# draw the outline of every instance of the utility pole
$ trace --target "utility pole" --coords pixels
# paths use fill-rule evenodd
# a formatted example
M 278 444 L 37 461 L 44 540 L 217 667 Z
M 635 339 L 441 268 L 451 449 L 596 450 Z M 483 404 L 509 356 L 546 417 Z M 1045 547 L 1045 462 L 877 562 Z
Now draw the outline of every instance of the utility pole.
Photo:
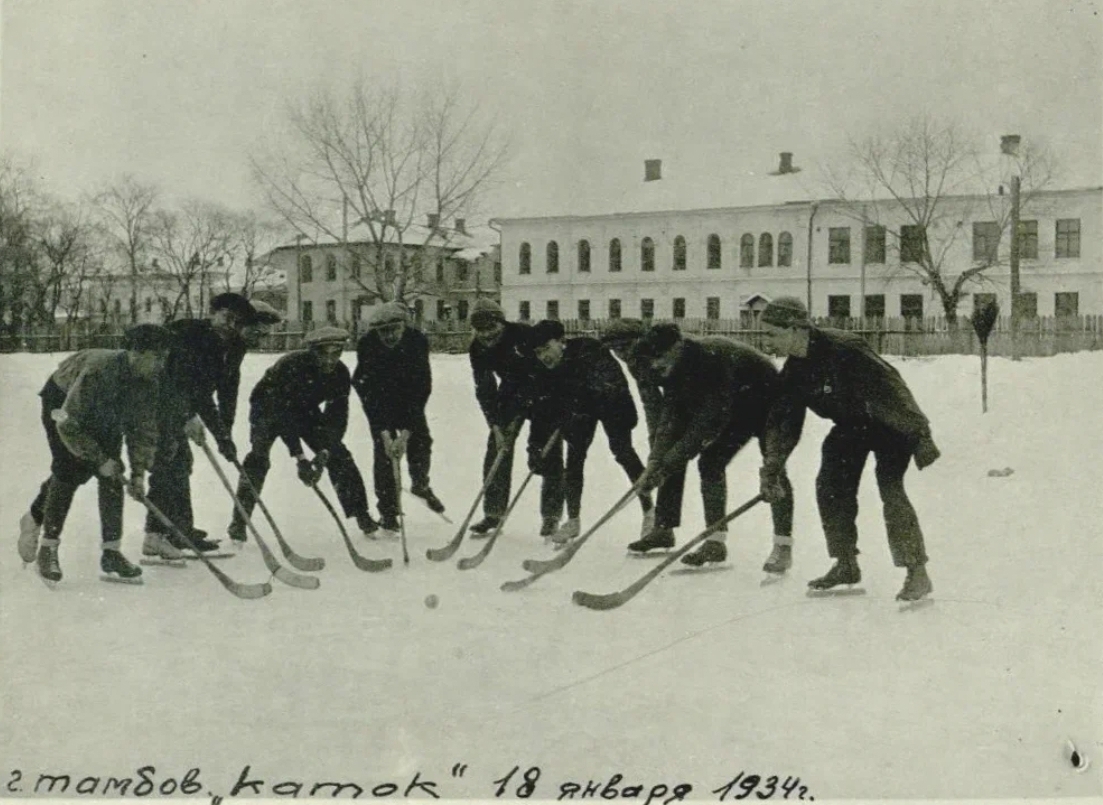
M 810 318 L 812 315 L 813 308 L 812 299 L 813 253 L 813 227 L 814 221 L 818 208 L 818 202 L 811 202 L 808 226 L 806 271 L 806 305 Z
M 866 304 L 866 273 L 867 257 L 866 253 L 867 247 L 868 226 L 867 219 L 867 208 L 864 203 L 862 206 L 862 233 L 860 242 L 861 246 L 860 265 L 860 295 L 859 308 L 861 324 L 861 329 L 865 330 L 867 313 Z
M 1021 139 L 1019 135 L 1006 135 L 1001 138 L 1001 154 L 1012 158 L 1014 166 L 1010 182 L 1011 190 L 1010 253 L 1009 257 L 1010 271 L 1010 286 L 1011 300 L 1010 327 L 1012 354 L 1012 360 L 1017 361 L 1021 359 L 1018 335 L 1020 311 L 1020 232 L 1020 187 L 1021 183 L 1020 168 L 1017 163 L 1018 149 Z

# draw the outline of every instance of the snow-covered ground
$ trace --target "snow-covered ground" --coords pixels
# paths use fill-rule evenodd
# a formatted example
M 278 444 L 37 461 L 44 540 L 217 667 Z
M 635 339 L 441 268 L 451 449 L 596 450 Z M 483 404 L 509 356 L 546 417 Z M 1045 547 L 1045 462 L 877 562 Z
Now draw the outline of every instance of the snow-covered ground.
M 63 536 L 61 587 L 50 592 L 15 554 L 16 524 L 49 467 L 35 393 L 62 356 L 0 355 L 0 508 L 10 544 L 0 551 L 0 796 L 27 795 L 43 773 L 73 775 L 70 795 L 85 776 L 128 777 L 147 764 L 156 783 L 198 767 L 199 794 L 230 795 L 244 768 L 266 785 L 238 793 L 270 795 L 280 781 L 334 781 L 405 786 L 417 771 L 445 798 L 493 798 L 498 780 L 519 765 L 505 795 L 513 798 L 527 768 L 540 767 L 534 798 L 554 799 L 565 782 L 605 781 L 621 773 L 624 786 L 692 783 L 691 798 L 707 799 L 739 773 L 763 777 L 751 798 L 765 798 L 770 776 L 799 779 L 806 798 L 920 798 L 1100 796 L 1103 764 L 1102 564 L 1103 353 L 990 363 L 990 413 L 980 414 L 979 359 L 960 357 L 895 361 L 930 417 L 943 460 L 906 480 L 926 534 L 936 601 L 925 608 L 901 613 L 893 599 L 903 572 L 891 566 L 872 470 L 863 481 L 860 520 L 865 596 L 812 601 L 804 595 L 806 580 L 829 567 L 812 491 L 825 424 L 812 416 L 789 469 L 797 494 L 796 564 L 784 582 L 762 587 L 760 566 L 770 547 L 769 511 L 759 506 L 733 524 L 730 570 L 691 575 L 667 573 L 621 610 L 594 613 L 571 604 L 571 591 L 609 592 L 627 584 L 658 561 L 626 556 L 624 546 L 639 530 L 639 513 L 630 508 L 596 536 L 567 567 L 519 593 L 500 592 L 501 582 L 524 577 L 520 561 L 548 553 L 539 537 L 536 487 L 530 487 L 493 554 L 475 571 L 426 561 L 424 550 L 448 542 L 454 530 L 414 503 L 407 506 L 412 563 L 403 568 L 398 545 L 355 538 L 362 553 L 396 558 L 393 570 L 367 574 L 352 567 L 328 513 L 299 482 L 282 446 L 276 446 L 265 499 L 299 553 L 326 557 L 320 590 L 309 592 L 281 585 L 259 602 L 234 599 L 200 566 L 146 569 L 143 587 L 100 582 L 94 484 L 82 488 Z M 434 437 L 434 486 L 458 524 L 478 489 L 484 432 L 464 356 L 439 356 L 429 414 Z M 591 452 L 584 516 L 595 519 L 624 491 L 626 482 L 599 435 Z M 221 536 L 231 509 L 217 477 L 200 453 L 192 481 L 199 525 Z M 729 467 L 729 502 L 734 506 L 757 491 L 758 450 L 751 447 Z M 269 577 L 255 548 L 221 565 L 238 580 L 259 581 Z M 365 419 L 356 403 L 347 440 L 363 471 L 371 473 Z M 140 549 L 141 511 L 128 500 L 124 550 L 136 560 Z M 702 507 L 692 479 L 680 540 L 700 529 Z M 275 356 L 248 356 L 244 369 L 242 409 L 249 389 Z M 1062 755 L 1070 738 L 1095 762 L 1078 774 Z M 236 433 L 239 449 L 248 444 L 244 414 Z

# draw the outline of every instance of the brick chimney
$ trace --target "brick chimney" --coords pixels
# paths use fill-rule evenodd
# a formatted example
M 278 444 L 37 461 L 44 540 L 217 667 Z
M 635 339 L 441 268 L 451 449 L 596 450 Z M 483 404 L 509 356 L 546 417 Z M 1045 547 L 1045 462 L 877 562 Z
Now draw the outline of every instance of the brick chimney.
M 387 209 L 386 211 L 384 224 L 391 226 L 396 226 L 396 213 L 394 209 Z
M 790 152 L 780 152 L 779 173 L 788 173 L 793 172 L 792 158 L 793 154 Z
M 429 213 L 427 216 L 427 227 L 436 232 L 440 225 L 440 215 L 436 213 Z
M 468 234 L 465 228 L 465 218 L 456 218 L 454 222 L 454 227 L 456 232 L 460 234 L 466 235 Z
M 1018 150 L 1021 140 L 1020 135 L 1005 135 L 1001 137 L 1001 154 L 1011 156 L 1017 156 Z
M 661 176 L 662 163 L 661 159 L 646 159 L 644 162 L 645 173 L 644 180 L 645 182 L 661 180 Z

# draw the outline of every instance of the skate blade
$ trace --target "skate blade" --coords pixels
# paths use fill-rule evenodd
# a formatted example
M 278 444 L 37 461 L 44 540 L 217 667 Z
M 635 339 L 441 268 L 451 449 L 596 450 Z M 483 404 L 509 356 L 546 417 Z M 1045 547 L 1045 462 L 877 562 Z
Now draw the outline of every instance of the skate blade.
M 845 597 L 866 595 L 866 590 L 862 587 L 851 587 L 845 586 L 822 590 L 814 589 L 809 589 L 806 593 L 807 597 L 814 598 Z
M 789 577 L 783 572 L 777 573 L 766 571 L 767 574 L 760 583 L 760 587 L 764 588 L 776 585 L 787 579 Z
M 669 549 L 654 549 L 645 552 L 633 551 L 627 551 L 626 556 L 638 559 L 659 559 L 666 558 L 677 551 L 674 547 Z
M 696 575 L 733 570 L 733 565 L 729 562 L 724 562 L 720 563 L 710 563 L 700 566 L 692 566 L 684 565 L 681 567 L 670 571 L 669 575 Z
M 144 557 L 139 560 L 139 564 L 145 566 L 159 566 L 177 568 L 177 569 L 187 567 L 187 563 L 184 559 L 178 560 L 172 560 L 149 557 Z
M 100 581 L 120 584 L 133 585 L 143 585 L 144 583 L 142 576 L 127 578 L 109 574 L 100 574 Z
M 54 580 L 48 579 L 36 573 L 38 577 L 46 587 L 53 591 L 57 590 L 61 580 Z
M 228 551 L 222 551 L 220 552 L 208 552 L 203 554 L 203 557 L 210 560 L 233 558 L 237 556 L 237 553 Z M 191 561 L 199 561 L 199 557 L 194 555 L 186 555 L 184 560 Z
M 929 597 L 925 597 L 914 601 L 903 601 L 898 599 L 899 607 L 899 611 L 901 613 L 925 608 L 934 604 L 934 599 Z

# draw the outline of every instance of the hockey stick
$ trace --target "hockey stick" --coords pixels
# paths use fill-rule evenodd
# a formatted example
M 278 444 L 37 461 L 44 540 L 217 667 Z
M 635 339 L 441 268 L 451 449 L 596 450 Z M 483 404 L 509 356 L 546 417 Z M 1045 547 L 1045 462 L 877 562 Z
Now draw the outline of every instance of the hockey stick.
M 516 581 L 508 581 L 502 584 L 500 590 L 508 592 L 515 591 L 525 588 L 543 576 L 561 568 L 568 563 L 587 540 L 602 526 L 610 520 L 626 506 L 640 492 L 638 481 L 617 502 L 614 506 L 587 531 L 578 538 L 567 543 L 557 555 L 547 560 L 525 560 L 521 566 L 530 573 L 529 577 Z
M 235 458 L 232 462 L 248 486 L 256 502 L 265 516 L 274 534 L 284 556 L 292 566 L 301 571 L 316 572 L 325 568 L 325 558 L 306 558 L 297 554 L 285 540 L 273 517 L 261 498 L 259 491 L 239 461 Z
M 401 458 L 390 454 L 390 460 L 395 486 L 395 500 L 400 528 L 400 534 L 404 565 L 409 566 L 409 559 L 403 511 L 402 507 Z M 394 442 L 394 440 L 388 431 L 383 431 L 382 438 L 389 455 Z
M 426 555 L 429 560 L 438 562 L 445 561 L 453 556 L 462 542 L 470 522 L 494 479 L 500 467 L 509 448 L 508 446 L 499 448 L 498 453 L 485 479 L 482 487 L 452 540 L 444 546 L 435 549 L 431 548 L 426 551 Z M 512 425 L 505 432 L 512 435 L 514 429 Z
M 357 552 L 339 515 L 328 499 L 315 483 L 310 486 L 315 492 L 333 517 L 337 524 L 351 559 L 358 569 L 368 572 L 379 572 L 390 568 L 394 562 L 389 558 L 378 560 L 368 559 Z
M 425 500 L 412 492 L 410 489 L 403 487 L 402 491 L 421 503 L 432 513 L 449 525 L 454 525 L 454 521 L 443 512 L 438 512 L 429 507 Z
M 203 439 L 200 445 L 234 503 L 236 509 L 243 518 L 246 525 L 256 541 L 260 549 L 266 566 L 273 575 L 283 583 L 302 589 L 317 589 L 320 585 L 320 580 L 316 577 L 299 574 L 284 567 L 280 564 L 258 532 L 237 496 L 229 480 L 219 464 L 207 441 Z
M 473 556 L 462 558 L 458 561 L 458 567 L 463 570 L 476 568 L 483 562 L 492 549 L 500 535 L 509 516 L 535 473 L 530 470 L 506 510 L 494 531 L 481 550 Z M 561 429 L 557 429 L 549 439 L 540 454 L 541 462 L 545 459 L 560 437 Z
M 272 587 L 268 582 L 254 583 L 242 583 L 234 580 L 218 567 L 201 552 L 197 550 L 190 537 L 186 535 L 146 497 L 144 495 L 136 498 L 143 505 L 166 527 L 179 539 L 192 550 L 218 580 L 229 592 L 242 599 L 255 599 L 264 597 L 272 592 Z
M 576 604 L 595 610 L 609 610 L 621 606 L 630 600 L 674 562 L 715 533 L 763 500 L 762 495 L 757 495 L 707 528 L 669 556 L 628 587 L 620 591 L 607 594 L 594 594 L 576 590 L 572 596 L 572 601 Z

